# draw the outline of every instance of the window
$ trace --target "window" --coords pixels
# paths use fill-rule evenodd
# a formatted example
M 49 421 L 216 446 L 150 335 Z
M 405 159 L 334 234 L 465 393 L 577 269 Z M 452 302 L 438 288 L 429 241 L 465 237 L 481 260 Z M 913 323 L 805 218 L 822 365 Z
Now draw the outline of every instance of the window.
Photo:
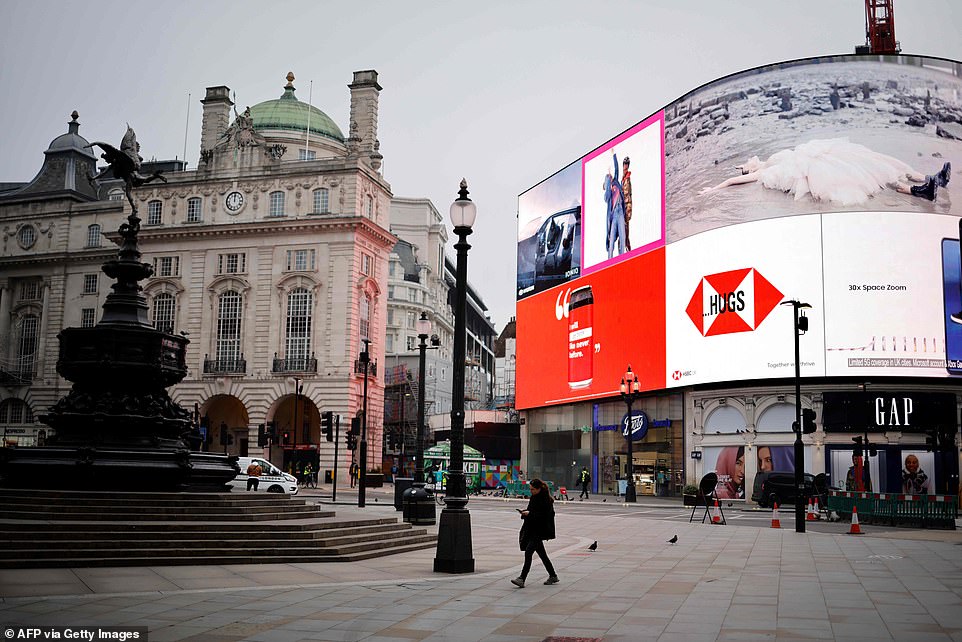
M 413 351 L 417 349 L 417 338 L 413 336 L 407 336 L 406 340 L 407 346 L 407 351 Z
M 373 218 L 374 210 L 374 198 L 369 195 L 366 200 L 367 210 L 367 215 L 369 218 Z
M 162 201 L 157 200 L 153 200 L 148 203 L 146 225 L 161 225 L 162 221 L 162 211 L 163 205 Z
M 410 329 L 416 329 L 416 317 L 417 317 L 416 313 L 412 311 L 408 311 L 406 315 L 407 324 L 406 327 Z
M 360 302 L 359 321 L 360 339 L 366 339 L 370 338 L 370 299 L 366 296 L 362 296 Z
M 125 199 L 124 190 L 115 188 L 108 192 L 108 200 L 113 201 L 121 201 Z
M 318 214 L 329 213 L 329 190 L 325 188 L 321 188 L 313 191 L 313 213 Z
M 96 312 L 95 308 L 83 308 L 81 311 L 81 328 L 87 328 L 94 327 L 96 320 Z
M 269 198 L 269 216 L 274 217 L 281 217 L 285 215 L 284 209 L 285 207 L 285 194 L 281 191 L 275 191 L 270 193 Z
M 286 345 L 286 356 L 287 360 L 296 359 L 307 360 L 311 353 L 311 339 L 313 295 L 310 291 L 304 288 L 297 288 L 289 292 L 287 300 Z
M 244 273 L 246 269 L 246 254 L 240 253 L 232 253 L 228 254 L 222 254 L 218 256 L 218 274 L 229 274 Z
M 12 424 L 33 423 L 34 421 L 32 410 L 23 400 L 17 399 L 8 399 L 0 403 L 0 424 Z
M 311 270 L 315 269 L 315 249 L 300 249 L 298 250 L 287 250 L 287 270 L 302 271 Z
M 179 257 L 175 256 L 164 256 L 154 258 L 154 272 L 155 276 L 163 277 L 178 276 L 179 274 Z
M 175 319 L 175 297 L 170 293 L 160 293 L 153 299 L 153 324 L 156 329 L 171 334 L 174 332 Z
M 36 230 L 33 226 L 28 224 L 29 225 L 24 225 L 18 230 L 17 238 L 19 245 L 24 249 L 30 249 L 35 244 L 37 237 Z
M 34 360 L 38 342 L 39 318 L 35 315 L 28 315 L 22 318 L 20 325 L 20 336 L 18 344 L 18 370 L 22 373 L 27 373 L 32 375 L 34 367 Z
M 40 287 L 41 282 L 38 280 L 31 280 L 29 281 L 25 281 L 21 284 L 20 291 L 20 301 L 34 301 L 39 300 L 41 288 Z
M 395 275 L 396 269 L 396 265 L 395 261 L 390 261 L 389 264 L 389 277 L 394 277 Z
M 395 286 L 391 285 L 388 285 L 388 299 L 392 301 L 395 297 Z
M 413 288 L 408 288 L 408 298 L 411 303 L 416 303 L 417 301 L 417 290 Z
M 186 222 L 191 223 L 202 222 L 202 200 L 198 197 L 193 197 L 187 200 L 187 211 Z
M 97 274 L 85 274 L 83 284 L 83 294 L 96 294 L 98 290 L 98 283 L 99 279 Z
M 385 338 L 386 339 L 385 348 L 387 353 L 394 352 L 394 340 L 395 338 L 393 334 L 387 334 Z
M 394 309 L 388 309 L 387 312 L 387 325 L 391 326 L 394 325 Z
M 316 152 L 312 150 L 300 149 L 299 150 L 298 160 L 315 160 L 316 156 Z
M 228 290 L 219 296 L 216 344 L 215 352 L 217 361 L 228 362 L 239 360 L 241 353 L 241 334 L 242 296 L 236 291 Z
M 87 233 L 86 247 L 88 248 L 101 247 L 101 226 L 98 224 L 93 224 L 88 226 Z
M 361 273 L 368 276 L 373 276 L 373 258 L 371 255 L 361 252 Z

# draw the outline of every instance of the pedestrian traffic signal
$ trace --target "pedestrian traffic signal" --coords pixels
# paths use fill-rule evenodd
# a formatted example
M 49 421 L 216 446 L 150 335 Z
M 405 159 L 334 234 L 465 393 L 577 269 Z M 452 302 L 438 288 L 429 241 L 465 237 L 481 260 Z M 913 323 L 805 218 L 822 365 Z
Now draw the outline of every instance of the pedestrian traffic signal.
M 322 414 L 323 422 L 323 431 L 327 441 L 330 442 L 334 440 L 333 431 L 333 422 L 334 416 L 332 411 L 326 411 Z
M 267 436 L 265 424 L 261 423 L 263 424 L 258 424 L 258 430 L 257 441 L 258 447 L 263 448 L 267 446 Z
M 863 457 L 863 450 L 862 446 L 863 438 L 862 436 L 855 436 L 857 437 L 852 437 L 852 441 L 856 444 L 853 453 L 854 457 Z
M 285 445 L 289 445 L 290 443 L 290 432 L 288 431 L 284 431 L 283 434 L 283 444 Z
M 816 414 L 814 410 L 810 409 L 802 409 L 802 434 L 813 434 L 816 430 L 816 423 L 815 425 Z

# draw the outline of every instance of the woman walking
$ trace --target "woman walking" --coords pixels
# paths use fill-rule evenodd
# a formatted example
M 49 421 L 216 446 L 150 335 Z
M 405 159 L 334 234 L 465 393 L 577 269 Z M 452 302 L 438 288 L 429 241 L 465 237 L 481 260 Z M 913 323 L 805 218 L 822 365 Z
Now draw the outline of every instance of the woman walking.
M 534 553 L 537 553 L 550 576 L 543 584 L 550 585 L 558 583 L 559 579 L 544 547 L 544 540 L 555 539 L 555 532 L 553 500 L 545 483 L 537 478 L 530 481 L 531 496 L 527 508 L 520 512 L 523 523 L 519 537 L 520 547 L 525 553 L 524 565 L 519 577 L 510 581 L 519 588 L 524 588 L 525 581 L 531 566 Z

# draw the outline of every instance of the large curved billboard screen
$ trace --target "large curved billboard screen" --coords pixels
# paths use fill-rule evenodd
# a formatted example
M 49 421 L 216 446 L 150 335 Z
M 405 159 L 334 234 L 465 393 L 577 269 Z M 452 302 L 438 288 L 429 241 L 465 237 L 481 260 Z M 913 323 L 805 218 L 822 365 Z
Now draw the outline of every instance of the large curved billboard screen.
M 841 56 L 788 62 L 742 72 L 698 88 L 519 196 L 517 407 L 522 408 L 616 395 L 621 373 L 631 363 L 648 390 L 698 383 L 793 376 L 792 307 L 779 305 L 790 298 L 810 303 L 809 330 L 801 340 L 802 376 L 954 376 L 962 374 L 962 307 L 959 248 L 962 195 L 957 174 L 962 162 L 962 63 L 914 56 Z M 606 298 L 593 296 L 591 337 L 567 307 L 571 294 L 596 284 L 618 284 Z M 588 383 L 570 386 L 572 361 L 590 350 L 595 374 Z

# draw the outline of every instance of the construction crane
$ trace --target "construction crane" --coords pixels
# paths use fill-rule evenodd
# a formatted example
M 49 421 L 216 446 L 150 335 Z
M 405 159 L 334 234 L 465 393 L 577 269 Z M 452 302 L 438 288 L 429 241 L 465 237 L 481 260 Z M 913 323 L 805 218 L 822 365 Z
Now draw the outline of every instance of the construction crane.
M 893 8 L 893 0 L 864 0 L 865 4 L 866 32 L 866 40 L 864 45 L 856 45 L 855 54 L 897 54 L 901 52 L 900 44 L 895 38 L 895 28 Z

